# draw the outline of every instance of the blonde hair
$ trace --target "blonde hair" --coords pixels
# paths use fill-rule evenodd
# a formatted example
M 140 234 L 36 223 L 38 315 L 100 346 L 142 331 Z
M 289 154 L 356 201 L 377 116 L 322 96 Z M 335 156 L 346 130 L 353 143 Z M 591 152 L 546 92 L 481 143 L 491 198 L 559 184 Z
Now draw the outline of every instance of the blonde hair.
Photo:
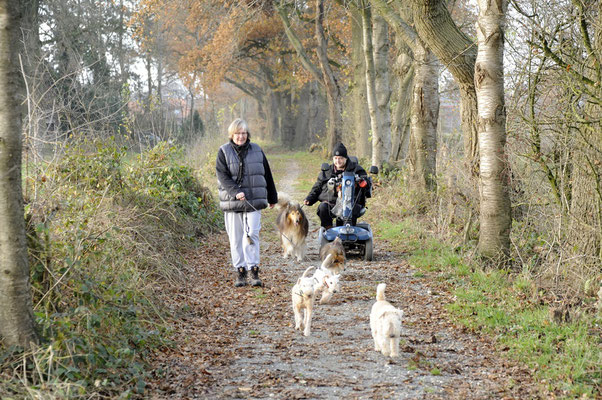
M 241 129 L 247 132 L 247 139 L 250 139 L 251 135 L 251 134 L 248 128 L 246 121 L 240 118 L 236 118 L 230 125 L 228 129 L 228 133 L 229 139 L 233 139 L 234 134 L 238 132 Z

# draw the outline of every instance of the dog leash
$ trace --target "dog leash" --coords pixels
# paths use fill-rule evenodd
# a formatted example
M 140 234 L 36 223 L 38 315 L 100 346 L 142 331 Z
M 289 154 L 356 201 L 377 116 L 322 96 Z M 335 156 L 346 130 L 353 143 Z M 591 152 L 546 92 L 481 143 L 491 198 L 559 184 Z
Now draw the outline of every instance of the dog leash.
M 296 246 L 294 242 L 284 234 L 285 233 L 280 232 L 281 235 L 290 242 L 293 247 L 295 247 Z
M 247 240 L 250 246 L 254 244 L 249 232 L 250 230 L 248 223 L 247 211 L 244 212 L 245 226 L 245 231 Z M 245 203 L 249 205 L 254 211 L 259 211 L 248 201 L 245 196 Z M 294 247 L 294 243 L 291 240 L 287 238 L 293 245 Z
M 249 245 L 253 245 L 254 243 L 250 235 L 250 228 L 248 222 L 248 215 L 246 210 L 244 213 L 244 218 L 245 228 L 246 238 Z M 245 197 L 245 202 L 252 208 L 256 211 L 258 211 Z

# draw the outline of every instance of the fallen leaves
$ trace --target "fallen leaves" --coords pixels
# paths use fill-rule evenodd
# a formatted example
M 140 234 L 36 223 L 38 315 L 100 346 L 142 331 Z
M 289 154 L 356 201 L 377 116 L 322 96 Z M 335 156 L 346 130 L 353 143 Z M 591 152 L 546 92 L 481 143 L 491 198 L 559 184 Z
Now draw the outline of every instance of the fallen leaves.
M 290 289 L 297 273 L 311 264 L 283 263 L 279 250 L 262 255 L 269 266 L 262 271 L 263 288 L 233 288 L 234 272 L 225 267 L 229 254 L 226 234 L 209 239 L 206 249 L 186 255 L 190 270 L 186 280 L 174 286 L 167 282 L 160 288 L 166 305 L 172 310 L 173 338 L 177 345 L 155 354 L 153 363 L 157 372 L 149 388 L 151 398 L 272 398 L 301 399 L 325 397 L 324 393 L 342 398 L 399 398 L 403 392 L 414 398 L 432 398 L 421 380 L 427 379 L 435 392 L 446 398 L 476 399 L 495 392 L 494 398 L 534 398 L 534 385 L 527 371 L 495 356 L 496 350 L 491 342 L 462 327 L 455 326 L 447 320 L 444 306 L 450 297 L 431 277 L 416 278 L 408 265 L 379 243 L 379 261 L 367 268 L 361 260 L 351 260 L 342 279 L 343 289 L 330 305 L 317 305 L 311 337 L 306 338 L 294 331 L 290 299 Z M 373 350 L 368 318 L 377 282 L 388 282 L 387 289 L 391 302 L 405 311 L 400 358 L 392 362 Z M 383 380 L 390 374 L 400 374 L 394 381 Z M 441 372 L 433 376 L 434 369 Z M 505 384 L 511 379 L 513 386 Z

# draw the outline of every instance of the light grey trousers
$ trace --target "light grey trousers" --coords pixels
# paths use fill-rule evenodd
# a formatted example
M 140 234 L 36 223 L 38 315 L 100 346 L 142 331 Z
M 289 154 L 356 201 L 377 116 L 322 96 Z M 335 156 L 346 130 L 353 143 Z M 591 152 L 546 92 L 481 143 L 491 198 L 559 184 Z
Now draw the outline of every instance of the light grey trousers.
M 250 270 L 252 266 L 258 266 L 260 261 L 260 253 L 259 234 L 261 227 L 261 211 L 255 211 L 251 212 L 224 212 L 225 224 L 226 231 L 229 237 L 232 265 L 236 270 L 240 267 L 245 267 L 245 269 Z M 247 238 L 247 232 L 250 237 L 250 242 Z

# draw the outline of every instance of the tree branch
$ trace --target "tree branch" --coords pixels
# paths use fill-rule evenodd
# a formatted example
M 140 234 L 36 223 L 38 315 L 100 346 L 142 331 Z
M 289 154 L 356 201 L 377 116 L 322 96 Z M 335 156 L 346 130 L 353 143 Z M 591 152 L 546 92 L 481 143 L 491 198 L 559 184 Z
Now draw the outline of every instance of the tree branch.
M 323 76 L 317 68 L 310 60 L 301 42 L 292 28 L 288 16 L 284 8 L 285 6 L 282 0 L 280 4 L 275 6 L 282 21 L 285 29 L 285 32 L 291 44 L 296 51 L 304 67 L 317 81 L 322 82 L 323 80 Z
M 379 13 L 394 30 L 395 32 L 414 53 L 415 51 L 417 39 L 418 41 L 418 36 L 415 30 L 406 23 L 399 14 L 394 11 L 393 8 L 389 6 L 387 2 L 383 0 L 369 0 L 370 3 L 376 8 Z

